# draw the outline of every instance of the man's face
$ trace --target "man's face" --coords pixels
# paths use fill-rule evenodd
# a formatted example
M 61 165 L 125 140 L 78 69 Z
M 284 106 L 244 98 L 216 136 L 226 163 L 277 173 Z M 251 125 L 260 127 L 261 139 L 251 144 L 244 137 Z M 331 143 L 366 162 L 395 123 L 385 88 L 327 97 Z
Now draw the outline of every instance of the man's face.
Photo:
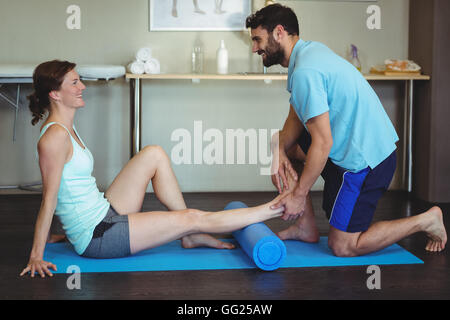
M 262 56 L 263 64 L 264 66 L 269 67 L 276 64 L 281 64 L 284 57 L 284 51 L 280 44 L 275 40 L 272 33 L 269 34 L 266 29 L 265 29 L 260 26 L 257 28 L 251 30 L 251 34 L 253 43 L 252 50 L 253 53 L 257 53 Z

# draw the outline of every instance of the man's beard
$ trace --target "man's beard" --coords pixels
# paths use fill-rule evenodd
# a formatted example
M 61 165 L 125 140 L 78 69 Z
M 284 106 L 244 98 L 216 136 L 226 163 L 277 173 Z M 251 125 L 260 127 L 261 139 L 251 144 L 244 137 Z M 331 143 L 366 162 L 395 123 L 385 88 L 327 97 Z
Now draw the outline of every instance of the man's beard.
M 266 48 L 263 52 L 265 53 L 265 58 L 263 58 L 263 64 L 265 67 L 269 67 L 273 65 L 280 64 L 281 64 L 284 58 L 284 50 L 282 49 L 280 44 L 275 41 L 272 34 L 269 35 L 268 43 Z

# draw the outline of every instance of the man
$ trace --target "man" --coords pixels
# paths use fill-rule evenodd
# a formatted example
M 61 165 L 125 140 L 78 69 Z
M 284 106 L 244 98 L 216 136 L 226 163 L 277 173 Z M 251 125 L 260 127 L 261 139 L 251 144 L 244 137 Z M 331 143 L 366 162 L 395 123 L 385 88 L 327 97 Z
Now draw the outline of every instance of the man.
M 276 172 L 272 177 L 273 183 L 284 196 L 274 207 L 285 206 L 284 220 L 298 220 L 287 229 L 278 234 L 281 239 L 293 239 L 309 242 L 317 242 L 319 237 L 309 192 L 320 174 L 324 178 L 323 207 L 329 220 L 330 226 L 328 245 L 336 256 L 358 256 L 382 249 L 416 232 L 426 232 L 429 239 L 426 246 L 427 251 L 442 251 L 445 247 L 447 237 L 440 208 L 434 207 L 419 215 L 397 220 L 371 223 L 378 200 L 388 188 L 395 170 L 397 134 L 380 101 L 370 85 L 356 68 L 321 43 L 299 39 L 299 30 L 297 17 L 291 9 L 276 3 L 264 8 L 247 18 L 246 27 L 251 29 L 253 45 L 252 51 L 262 56 L 263 64 L 267 67 L 278 64 L 288 68 L 287 89 L 290 93 L 290 111 L 282 130 L 273 140 L 272 147 L 274 158 L 278 158 Z M 299 177 L 293 168 L 292 162 L 298 160 L 303 163 Z

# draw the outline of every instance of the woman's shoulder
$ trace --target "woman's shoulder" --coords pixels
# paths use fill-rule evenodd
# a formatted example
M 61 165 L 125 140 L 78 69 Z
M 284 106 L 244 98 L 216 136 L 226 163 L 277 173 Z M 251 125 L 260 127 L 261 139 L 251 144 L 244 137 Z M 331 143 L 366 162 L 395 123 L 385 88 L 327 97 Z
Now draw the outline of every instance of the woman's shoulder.
M 57 125 L 52 125 L 48 126 L 45 131 L 42 135 L 38 142 L 38 152 L 45 151 L 50 151 L 48 152 L 56 151 L 60 152 L 68 147 L 70 142 L 71 143 L 69 134 L 63 126 L 55 124 Z M 50 123 L 44 124 L 40 130 Z

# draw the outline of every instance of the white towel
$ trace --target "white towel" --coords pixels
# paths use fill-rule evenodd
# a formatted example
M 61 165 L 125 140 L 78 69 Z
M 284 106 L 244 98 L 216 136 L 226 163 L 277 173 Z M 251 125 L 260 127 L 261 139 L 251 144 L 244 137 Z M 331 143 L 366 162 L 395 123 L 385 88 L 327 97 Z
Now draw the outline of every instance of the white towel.
M 128 65 L 128 71 L 134 74 L 142 74 L 145 72 L 144 63 L 139 61 L 134 61 Z
M 145 73 L 150 74 L 159 74 L 160 72 L 160 64 L 158 60 L 154 58 L 151 58 L 149 61 L 145 62 L 144 67 L 144 69 Z
M 137 61 L 145 62 L 151 59 L 152 53 L 151 49 L 146 47 L 144 48 L 142 48 L 137 51 L 136 58 Z

